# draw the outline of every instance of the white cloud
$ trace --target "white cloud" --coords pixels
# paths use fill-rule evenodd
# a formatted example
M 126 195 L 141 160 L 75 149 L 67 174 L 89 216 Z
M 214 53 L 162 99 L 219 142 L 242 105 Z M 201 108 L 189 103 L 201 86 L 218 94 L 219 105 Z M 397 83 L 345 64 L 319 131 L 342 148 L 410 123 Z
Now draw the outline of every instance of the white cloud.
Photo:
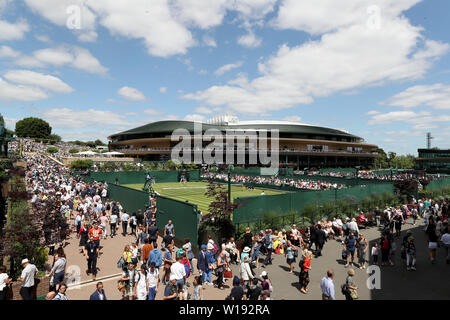
M 131 123 L 127 121 L 124 115 L 120 113 L 115 113 L 111 111 L 91 109 L 85 110 L 62 108 L 46 109 L 39 112 L 42 117 L 49 122 L 52 127 L 64 129 L 74 129 L 91 127 L 95 125 L 102 127 L 106 124 L 112 126 L 131 125 Z
M 4 118 L 5 122 L 5 127 L 11 130 L 15 130 L 15 126 L 17 122 L 18 120 L 19 122 L 19 119 L 11 118 Z
M 161 93 L 165 94 L 167 91 L 167 87 L 162 87 L 159 89 L 160 93 Z
M 4 77 L 11 82 L 14 82 L 19 84 L 26 85 L 34 86 L 50 90 L 55 92 L 62 93 L 69 93 L 74 91 L 74 89 L 60 79 L 51 75 L 48 75 L 31 71 L 25 70 L 12 70 L 3 75 Z
M 70 22 L 71 18 L 75 16 L 76 12 L 69 10 L 77 6 L 80 10 L 80 29 L 72 29 L 78 36 L 81 41 L 87 37 L 95 30 L 96 22 L 96 17 L 94 12 L 86 5 L 88 1 L 82 0 L 25 0 L 26 3 L 32 11 L 39 14 L 56 25 L 67 28 L 68 22 Z
M 143 39 L 144 43 L 147 48 L 149 54 L 157 56 L 165 57 L 177 54 L 185 54 L 188 48 L 195 44 L 191 32 L 181 23 L 172 16 L 168 1 L 164 0 L 154 0 L 150 1 L 142 0 L 136 0 L 131 4 L 127 1 L 93 0 L 88 0 L 88 6 L 97 14 L 100 24 L 106 28 L 114 35 L 119 35 L 127 38 L 136 39 Z
M 41 68 L 49 65 L 58 66 L 56 67 L 68 66 L 82 70 L 89 73 L 104 74 L 109 70 L 100 64 L 98 59 L 93 56 L 88 50 L 77 46 L 71 46 L 63 45 L 55 48 L 48 48 L 34 51 L 31 55 L 25 55 L 21 54 L 14 62 L 15 64 L 23 67 L 32 68 L 36 67 Z
M 152 109 L 147 109 L 143 111 L 145 114 L 154 115 L 160 115 L 164 113 L 164 112 L 158 110 Z
M 379 114 L 379 111 L 373 110 L 369 111 L 365 114 L 368 115 L 374 115 Z
M 7 21 L 4 20 L 0 20 L 0 41 L 13 40 L 20 40 L 24 38 L 25 33 L 29 31 L 30 29 L 28 23 L 24 20 L 19 21 L 15 23 L 11 23 Z
M 279 0 L 241 0 L 237 1 L 233 1 L 232 8 L 240 13 L 242 17 L 246 20 L 253 19 L 262 19 L 266 15 L 274 10 L 275 3 Z
M 46 35 L 36 35 L 35 37 L 38 41 L 49 44 L 52 43 L 51 39 Z
M 442 83 L 438 83 L 431 85 L 419 85 L 411 87 L 400 93 L 395 95 L 387 100 L 385 103 L 391 106 L 397 106 L 407 108 L 411 108 L 421 106 L 426 106 L 431 107 L 435 109 L 445 109 L 450 110 L 450 86 Z
M 281 46 L 277 53 L 264 62 L 257 64 L 260 76 L 252 80 L 240 77 L 238 82 L 231 84 L 211 87 L 201 91 L 184 95 L 185 99 L 193 99 L 210 106 L 224 106 L 238 113 L 259 114 L 269 111 L 292 107 L 299 104 L 307 104 L 313 102 L 315 97 L 325 97 L 337 92 L 384 84 L 396 81 L 413 80 L 423 77 L 432 65 L 433 61 L 448 52 L 449 45 L 432 41 L 423 41 L 422 29 L 412 26 L 405 17 L 384 19 L 381 30 L 370 29 L 364 24 L 357 24 L 340 29 L 335 32 L 325 34 L 318 40 L 310 41 L 294 47 L 286 45 Z
M 28 86 L 12 84 L 0 78 L 0 100 L 6 100 L 29 101 L 34 101 L 38 100 L 47 99 L 49 95 L 42 90 L 38 88 Z
M 202 114 L 211 114 L 214 112 L 210 109 L 205 107 L 199 107 L 195 109 L 195 112 Z
M 3 45 L 3 46 L 0 47 L 0 58 L 17 58 L 21 53 L 15 50 L 8 46 Z
M 188 114 L 190 115 L 186 115 L 183 120 L 187 121 L 200 122 L 204 122 L 206 119 L 207 118 L 203 115 L 197 114 Z
M 321 34 L 358 24 L 368 26 L 379 17 L 380 26 L 384 27 L 384 22 L 391 20 L 397 17 L 404 11 L 410 8 L 422 0 L 341 0 L 337 1 L 333 0 L 318 0 L 310 1 L 288 0 L 283 0 L 279 8 L 277 17 L 273 20 L 273 25 L 281 29 L 292 29 L 307 32 L 311 34 Z
M 117 1 L 105 0 L 25 0 L 25 2 L 32 10 L 58 26 L 65 27 L 72 16 L 73 12 L 68 14 L 67 9 L 74 5 L 81 9 L 80 30 L 73 30 L 79 40 L 91 42 L 96 40 L 98 24 L 104 26 L 111 34 L 133 39 L 142 39 L 150 55 L 166 57 L 178 54 L 185 54 L 189 48 L 197 44 L 189 28 L 209 29 L 222 24 L 227 11 L 237 11 L 238 19 L 247 23 L 261 25 L 263 17 L 273 11 L 277 0 L 241 0 L 237 1 L 221 0 L 148 0 Z M 207 45 L 214 46 L 214 41 L 206 39 Z
M 242 36 L 238 38 L 237 42 L 241 45 L 248 48 L 255 48 L 260 46 L 262 42 L 262 39 L 255 36 L 255 35 L 250 29 L 248 33 L 248 34 Z
M 450 122 L 450 115 L 434 115 L 430 112 L 426 111 L 417 112 L 409 111 L 393 111 L 386 113 L 382 114 L 380 113 L 375 115 L 368 121 L 367 125 L 376 125 L 396 123 L 406 123 L 415 125 L 417 130 L 418 128 L 425 129 L 434 124 L 438 122 Z
M 242 63 L 244 62 L 240 61 L 232 64 L 227 64 L 217 69 L 214 74 L 217 76 L 223 75 L 225 73 L 233 69 L 239 68 L 244 64 Z
M 75 47 L 73 52 L 74 56 L 73 66 L 76 68 L 86 71 L 86 72 L 104 74 L 109 70 L 102 66 L 98 60 L 86 49 L 78 47 Z
M 217 47 L 217 43 L 216 43 L 215 39 L 210 36 L 205 35 L 204 37 L 203 35 L 202 41 L 203 39 L 203 43 L 205 46 L 216 47 Z
M 294 115 L 292 116 L 288 116 L 283 119 L 284 120 L 286 121 L 299 122 L 301 121 L 301 117 L 299 116 Z
M 131 87 L 126 86 L 124 87 L 123 87 L 118 90 L 118 94 L 124 98 L 128 100 L 135 101 L 143 101 L 147 100 L 147 99 L 144 94 L 140 91 L 136 89 Z
M 202 29 L 207 29 L 221 24 L 226 13 L 227 4 L 228 0 L 173 0 L 171 10 L 173 15 L 177 20 L 183 22 L 184 24 L 196 26 Z
M 82 42 L 94 42 L 97 40 L 98 36 L 98 34 L 94 31 L 90 31 L 88 32 L 84 32 L 79 35 L 78 39 Z

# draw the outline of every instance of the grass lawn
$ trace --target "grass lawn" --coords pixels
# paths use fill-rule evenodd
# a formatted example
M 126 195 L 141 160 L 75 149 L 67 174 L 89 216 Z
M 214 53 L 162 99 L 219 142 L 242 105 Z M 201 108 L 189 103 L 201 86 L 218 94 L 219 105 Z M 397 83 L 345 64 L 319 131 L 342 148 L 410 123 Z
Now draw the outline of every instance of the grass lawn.
M 188 200 L 189 202 L 197 205 L 199 210 L 201 210 L 204 214 L 208 212 L 208 207 L 212 199 L 206 197 L 205 194 L 208 184 L 205 182 L 189 182 L 185 184 L 181 184 L 178 182 L 173 183 L 157 183 L 153 186 L 156 192 L 163 196 L 182 201 Z M 243 186 L 231 186 L 231 193 L 232 199 L 240 197 L 261 195 L 263 189 L 246 190 Z M 285 192 L 274 190 L 264 189 L 264 194 L 269 195 L 280 194 Z M 131 184 L 123 186 L 135 189 L 142 190 L 144 184 Z M 223 184 L 225 190 L 227 190 L 227 184 Z

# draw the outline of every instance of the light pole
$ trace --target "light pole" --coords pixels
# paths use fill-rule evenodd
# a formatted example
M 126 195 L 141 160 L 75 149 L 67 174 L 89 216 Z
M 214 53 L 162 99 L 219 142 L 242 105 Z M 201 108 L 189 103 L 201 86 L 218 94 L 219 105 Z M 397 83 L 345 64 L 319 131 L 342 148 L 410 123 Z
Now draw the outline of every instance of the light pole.
M 234 168 L 232 164 L 229 164 L 228 167 L 228 202 L 231 203 L 231 172 L 233 169 Z

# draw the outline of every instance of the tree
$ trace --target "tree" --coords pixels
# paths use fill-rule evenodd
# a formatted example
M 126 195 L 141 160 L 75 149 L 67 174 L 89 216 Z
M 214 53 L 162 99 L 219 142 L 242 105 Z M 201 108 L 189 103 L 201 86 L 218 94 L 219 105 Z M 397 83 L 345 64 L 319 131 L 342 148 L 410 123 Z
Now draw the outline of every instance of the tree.
M 49 123 L 39 118 L 29 117 L 21 120 L 16 123 L 15 132 L 18 137 L 22 137 L 39 138 L 48 139 L 51 133 L 52 129 Z
M 54 154 L 58 152 L 58 149 L 54 147 L 51 147 L 47 148 L 46 152 L 52 154 Z
M 61 136 L 60 136 L 56 134 L 53 134 L 49 135 L 48 139 L 52 141 L 59 142 L 61 142 L 62 139 Z
M 107 145 L 100 140 L 98 139 L 94 141 L 95 146 L 105 146 Z
M 387 155 L 383 149 L 379 148 L 378 148 L 371 151 L 379 153 L 378 154 L 378 156 L 374 161 L 373 169 L 387 168 L 388 166 L 388 160 Z
M 79 152 L 79 149 L 73 148 L 69 150 L 70 155 L 71 154 L 74 154 Z
M 93 162 L 92 160 L 76 160 L 71 162 L 70 167 L 74 170 L 84 170 L 92 168 Z
M 399 169 L 413 169 L 415 165 L 415 157 L 412 155 L 399 155 L 401 156 L 397 156 L 390 162 L 392 163 L 392 167 L 395 167 Z

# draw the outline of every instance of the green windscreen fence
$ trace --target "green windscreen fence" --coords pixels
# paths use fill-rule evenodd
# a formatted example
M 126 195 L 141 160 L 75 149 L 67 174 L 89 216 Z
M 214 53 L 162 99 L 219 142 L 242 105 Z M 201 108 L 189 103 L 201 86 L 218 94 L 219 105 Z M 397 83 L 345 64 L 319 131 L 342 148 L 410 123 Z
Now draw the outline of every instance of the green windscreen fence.
M 170 218 L 175 226 L 175 233 L 178 240 L 177 245 L 184 244 L 183 239 L 190 238 L 192 244 L 196 247 L 198 239 L 198 221 L 199 219 L 196 206 L 192 204 L 164 197 L 157 195 L 157 226 L 162 231 Z M 110 183 L 108 185 L 108 198 L 120 203 L 125 210 L 131 215 L 133 212 L 137 212 L 139 209 L 144 211 L 149 204 L 150 200 L 150 194 L 146 192 Z M 90 177 L 82 176 L 83 180 L 87 182 L 101 181 Z
M 355 173 L 356 171 L 356 169 L 352 168 L 323 168 L 318 170 L 320 171 L 318 172 L 323 173 Z
M 157 220 L 157 225 L 160 230 L 163 230 L 169 219 L 172 220 L 174 225 L 176 238 L 182 240 L 185 238 L 189 238 L 192 244 L 196 246 L 198 241 L 198 227 L 199 217 L 196 205 L 176 200 L 161 196 L 157 196 L 157 207 L 158 211 Z
M 179 171 L 173 170 L 175 171 L 132 171 L 110 172 L 91 172 L 89 176 L 97 181 L 106 181 L 109 183 L 115 183 L 117 177 L 119 183 L 120 185 L 129 184 L 144 184 L 148 172 L 155 179 L 155 183 L 179 182 Z M 199 181 L 200 179 L 199 170 L 189 170 L 189 181 Z
M 394 194 L 394 189 L 393 184 L 388 183 L 384 184 L 372 184 L 362 187 L 357 187 L 332 190 L 316 191 L 309 191 L 276 195 L 271 195 L 240 198 L 235 199 L 235 203 L 239 203 L 241 205 L 233 211 L 233 223 L 242 223 L 261 219 L 268 215 L 273 216 L 282 216 L 290 214 L 294 214 L 301 215 L 304 208 L 310 205 L 319 205 L 330 202 L 345 201 L 361 201 L 364 199 L 375 196 L 380 196 L 384 194 Z
M 445 178 L 441 179 L 433 180 L 426 186 L 425 190 L 435 190 L 440 189 L 445 187 L 450 186 L 450 178 Z

